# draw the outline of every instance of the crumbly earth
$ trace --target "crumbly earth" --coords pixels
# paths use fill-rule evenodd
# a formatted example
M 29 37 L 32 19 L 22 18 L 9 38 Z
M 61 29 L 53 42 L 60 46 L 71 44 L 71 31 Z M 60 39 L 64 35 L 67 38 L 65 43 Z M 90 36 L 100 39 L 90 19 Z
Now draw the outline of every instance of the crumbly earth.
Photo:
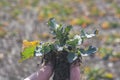
M 68 52 L 64 51 L 58 52 L 52 52 L 51 50 L 51 52 L 45 55 L 44 56 L 42 59 L 42 63 L 45 63 L 46 64 L 50 62 L 53 67 L 54 75 L 53 76 L 53 80 L 70 80 L 70 66 L 73 64 L 73 65 L 78 64 L 80 64 L 82 60 L 81 59 L 81 58 L 76 59 L 73 63 L 70 63 L 68 62 L 67 58 Z
M 46 64 L 50 62 L 52 64 L 54 73 L 53 78 L 53 80 L 69 80 L 70 74 L 69 70 L 70 72 L 70 64 L 67 60 L 67 52 L 62 52 L 54 53 L 56 52 L 51 52 L 49 53 L 45 55 L 44 54 L 43 60 L 43 64 L 45 61 L 45 65 Z
M 67 60 L 67 53 L 65 52 L 59 52 L 61 53 L 57 54 L 56 61 L 54 69 L 54 73 L 53 80 L 69 80 L 70 78 L 70 64 Z

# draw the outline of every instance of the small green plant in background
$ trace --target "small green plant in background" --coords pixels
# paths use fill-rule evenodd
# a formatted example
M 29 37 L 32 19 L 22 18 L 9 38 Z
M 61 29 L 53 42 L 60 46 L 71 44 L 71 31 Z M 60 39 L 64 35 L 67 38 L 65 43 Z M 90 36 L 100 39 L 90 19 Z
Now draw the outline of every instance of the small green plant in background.
M 91 67 L 93 68 L 89 67 L 85 67 L 85 71 L 84 71 L 86 76 L 86 80 L 102 80 L 100 79 L 105 80 L 113 80 L 114 79 L 114 75 L 111 73 L 101 68 L 95 68 Z

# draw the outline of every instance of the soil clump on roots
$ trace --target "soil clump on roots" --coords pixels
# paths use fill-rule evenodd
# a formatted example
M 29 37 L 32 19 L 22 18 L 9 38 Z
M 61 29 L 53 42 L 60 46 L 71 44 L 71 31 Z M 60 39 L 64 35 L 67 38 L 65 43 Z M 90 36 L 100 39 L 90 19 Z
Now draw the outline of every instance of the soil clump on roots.
M 70 67 L 71 63 L 68 62 L 67 58 L 68 52 L 66 51 L 56 52 L 52 52 L 51 50 L 51 52 L 43 56 L 45 57 L 42 58 L 42 62 L 46 62 L 44 63 L 46 64 L 50 62 L 52 64 L 54 73 L 53 78 L 53 80 L 70 80 Z M 79 59 L 75 60 L 72 64 L 80 63 L 81 61 L 82 60 Z

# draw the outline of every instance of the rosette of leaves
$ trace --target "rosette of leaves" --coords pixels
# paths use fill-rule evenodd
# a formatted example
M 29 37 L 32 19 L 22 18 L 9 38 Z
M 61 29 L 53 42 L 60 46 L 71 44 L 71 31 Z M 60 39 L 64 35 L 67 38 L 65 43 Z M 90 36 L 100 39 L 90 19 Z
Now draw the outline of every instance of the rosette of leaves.
M 57 39 L 53 42 L 49 43 L 44 43 L 38 47 L 35 49 L 37 49 L 35 53 L 35 55 L 38 55 L 43 56 L 41 55 L 46 54 L 50 52 L 51 50 L 56 52 L 57 50 L 57 52 L 62 51 L 67 51 L 68 53 L 68 54 L 67 58 L 70 63 L 71 63 L 77 59 L 80 55 L 91 55 L 91 54 L 96 52 L 97 50 L 98 49 L 92 46 L 88 46 L 90 47 L 86 50 L 81 48 L 76 47 L 80 45 L 81 45 L 86 38 L 91 38 L 93 37 L 98 33 L 96 29 L 95 32 L 91 34 L 86 33 L 84 30 L 81 30 L 81 34 L 79 35 L 74 35 L 74 37 L 73 38 L 69 38 L 69 34 L 71 29 L 72 29 L 72 26 L 70 25 L 66 26 L 61 24 L 57 24 L 57 23 L 54 18 L 51 18 L 48 22 L 48 24 L 52 34 L 53 34 L 55 39 Z M 37 51 L 38 49 L 38 53 Z
M 69 70 L 70 72 L 69 68 L 70 70 L 70 64 L 78 62 L 81 62 L 81 56 L 85 56 L 93 54 L 97 51 L 97 48 L 92 46 L 89 46 L 88 49 L 79 48 L 81 47 L 79 46 L 83 44 L 81 43 L 83 43 L 85 39 L 94 37 L 99 32 L 96 30 L 91 34 L 88 33 L 83 30 L 81 30 L 80 34 L 77 34 L 72 37 L 69 37 L 69 34 L 72 28 L 72 27 L 73 26 L 69 25 L 58 24 L 54 18 L 52 18 L 48 21 L 48 25 L 50 29 L 50 31 L 54 36 L 54 40 L 53 42 L 49 42 L 41 43 L 33 46 L 35 47 L 33 52 L 33 53 L 28 54 L 28 53 L 23 50 L 24 51 L 20 54 L 22 54 L 22 59 L 24 55 L 24 57 L 25 59 L 23 60 L 28 59 L 29 59 L 28 55 L 33 54 L 31 55 L 35 55 L 31 57 L 40 56 L 42 57 L 42 63 L 44 62 L 45 64 L 49 62 L 51 62 L 54 68 L 54 75 L 53 80 L 64 80 L 69 79 L 69 74 L 70 76 Z M 28 57 L 26 59 L 25 57 L 25 56 Z M 27 54 L 27 55 L 24 54 L 27 53 Z M 63 71 L 65 72 L 62 72 Z

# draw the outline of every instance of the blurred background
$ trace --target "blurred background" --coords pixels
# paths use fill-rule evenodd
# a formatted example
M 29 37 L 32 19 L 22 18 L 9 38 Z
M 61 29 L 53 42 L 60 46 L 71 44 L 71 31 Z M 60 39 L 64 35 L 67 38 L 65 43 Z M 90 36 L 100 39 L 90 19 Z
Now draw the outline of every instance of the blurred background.
M 22 63 L 17 62 L 20 58 L 20 54 L 22 46 L 22 41 L 25 40 L 33 41 L 34 40 L 47 41 L 51 39 L 51 34 L 49 34 L 49 30 L 47 25 L 47 21 L 52 17 L 55 17 L 58 22 L 66 24 L 70 24 L 74 26 L 73 29 L 72 33 L 79 33 L 81 28 L 85 28 L 86 31 L 90 32 L 96 29 L 100 30 L 99 31 L 99 35 L 95 38 L 85 42 L 83 46 L 87 46 L 91 44 L 92 44 L 97 47 L 98 47 L 98 49 L 97 53 L 93 56 L 87 57 L 83 57 L 83 62 L 81 66 L 81 80 L 120 80 L 120 0 L 0 0 L 0 80 L 22 80 L 26 77 L 39 69 L 40 68 L 36 65 L 40 63 L 40 59 L 39 58 L 35 58 L 28 60 L 27 60 Z

